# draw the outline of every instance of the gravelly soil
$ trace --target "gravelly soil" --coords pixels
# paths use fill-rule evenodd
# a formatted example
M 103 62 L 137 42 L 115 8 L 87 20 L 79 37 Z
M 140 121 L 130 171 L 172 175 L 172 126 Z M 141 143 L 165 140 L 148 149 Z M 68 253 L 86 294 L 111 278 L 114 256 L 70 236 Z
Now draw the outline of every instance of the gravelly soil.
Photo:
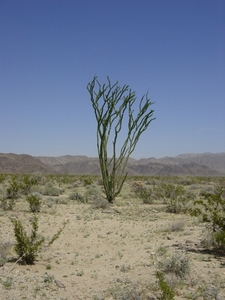
M 149 299 L 160 299 L 161 294 L 155 272 L 160 269 L 160 265 L 172 256 L 186 257 L 190 264 L 190 273 L 181 281 L 173 276 L 169 279 L 176 293 L 175 299 L 225 299 L 225 257 L 206 250 L 202 246 L 205 230 L 205 224 L 200 223 L 197 219 L 185 214 L 173 214 L 165 212 L 164 205 L 155 203 L 150 205 L 144 204 L 131 193 L 131 184 L 127 183 L 121 195 L 116 202 L 105 210 L 101 209 L 93 209 L 91 204 L 79 203 L 67 197 L 70 190 L 65 188 L 64 194 L 60 196 L 62 201 L 50 207 L 46 204 L 43 205 L 39 214 L 39 231 L 48 241 L 63 223 L 68 220 L 66 227 L 58 239 L 50 246 L 43 246 L 39 254 L 37 262 L 33 265 L 23 265 L 15 263 L 16 255 L 11 248 L 7 256 L 7 261 L 0 266 L 0 299 L 14 300 L 23 299 L 91 299 L 95 300 L 106 299 L 126 299 L 130 300 Z M 16 217 L 23 221 L 24 226 L 29 226 L 30 213 L 26 201 L 22 198 L 17 201 L 14 211 L 0 212 L 0 243 L 14 243 L 13 227 L 8 217 Z M 181 229 L 177 231 L 173 229 L 176 224 L 182 224 Z

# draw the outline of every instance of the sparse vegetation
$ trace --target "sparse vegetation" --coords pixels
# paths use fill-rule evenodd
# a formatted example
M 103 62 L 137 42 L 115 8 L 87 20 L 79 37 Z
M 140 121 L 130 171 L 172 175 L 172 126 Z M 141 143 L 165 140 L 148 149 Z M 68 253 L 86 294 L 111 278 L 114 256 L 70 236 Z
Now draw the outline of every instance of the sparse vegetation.
M 84 198 L 80 193 L 76 192 L 71 192 L 68 197 L 70 200 L 77 200 L 79 202 L 85 202 L 85 199 Z
M 62 193 L 62 189 L 61 188 L 56 186 L 51 182 L 47 182 L 45 185 L 45 187 L 43 191 L 43 195 L 54 196 L 58 196 Z
M 215 244 L 216 242 L 217 247 L 223 247 L 225 250 L 225 189 L 222 185 L 216 187 L 214 191 L 210 192 L 206 192 L 202 194 L 203 198 L 195 201 L 195 207 L 190 210 L 192 215 L 197 216 L 201 215 L 204 222 L 209 223 L 209 228 L 213 233 Z
M 15 247 L 15 251 L 21 260 L 27 264 L 33 264 L 35 261 L 40 247 L 43 243 L 45 239 L 43 238 L 45 237 L 38 238 L 38 219 L 36 215 L 34 215 L 31 221 L 32 230 L 30 236 L 27 234 L 20 220 L 10 218 L 14 228 L 14 233 L 16 241 Z
M 16 243 L 14 248 L 20 260 L 25 263 L 31 265 L 32 263 L 33 265 L 36 260 L 39 250 L 40 252 L 40 248 L 46 239 L 42 236 L 38 236 L 38 218 L 36 214 L 34 214 L 31 220 L 31 225 L 32 229 L 30 235 L 27 234 L 23 225 L 21 221 L 13 218 L 10 219 L 13 225 L 15 240 L 16 238 Z M 62 228 L 59 229 L 57 233 L 53 235 L 53 236 L 47 245 L 51 245 L 56 239 L 58 239 L 66 224 L 67 223 L 64 223 Z
M 112 205 L 102 196 L 102 186 L 98 184 L 100 176 L 92 177 L 92 184 L 84 185 L 80 178 L 85 176 L 51 175 L 41 175 L 36 184 L 31 186 L 27 194 L 21 187 L 23 175 L 7 175 L 0 185 L 1 199 L 7 199 L 7 189 L 11 186 L 12 178 L 20 187 L 14 202 L 13 211 L 0 209 L 0 292 L 4 299 L 20 299 L 26 289 L 25 299 L 51 299 L 60 298 L 63 290 L 63 297 L 78 299 L 82 297 L 89 299 L 135 300 L 164 299 L 193 299 L 214 298 L 223 299 L 225 294 L 223 270 L 224 266 L 224 253 L 222 243 L 216 240 L 217 233 L 221 233 L 221 227 L 217 227 L 223 220 L 222 206 L 224 202 L 224 178 L 209 178 L 151 177 L 145 176 L 127 177 L 120 194 Z M 168 199 L 175 194 L 185 198 L 182 208 L 179 212 L 168 211 Z M 39 198 L 42 206 L 33 214 L 29 208 L 27 198 L 32 195 Z M 60 194 L 56 196 L 44 195 L 43 191 L 50 186 L 60 189 Z M 190 207 L 201 210 L 193 217 L 189 215 Z M 204 240 L 206 232 L 210 234 L 212 240 Z M 220 217 L 213 219 L 214 209 Z M 26 266 L 20 265 L 33 262 L 34 266 Z M 75 281 L 79 289 L 72 288 Z M 110 280 L 104 274 L 110 274 Z M 208 220 L 202 215 L 207 214 Z M 141 195 L 141 190 L 147 193 Z
M 33 194 L 31 194 L 26 197 L 26 201 L 29 203 L 30 211 L 30 212 L 35 213 L 40 212 L 41 204 L 41 195 L 37 193 Z
M 164 260 L 159 262 L 159 266 L 162 271 L 167 274 L 170 273 L 174 274 L 178 277 L 182 279 L 183 279 L 189 274 L 190 270 L 190 262 L 188 257 L 183 255 L 179 253 L 174 253 L 172 256 Z
M 175 296 L 175 292 L 168 284 L 165 280 L 165 276 L 163 272 L 157 271 L 156 276 L 158 278 L 159 282 L 159 286 L 162 293 L 161 298 L 163 300 L 173 300 Z

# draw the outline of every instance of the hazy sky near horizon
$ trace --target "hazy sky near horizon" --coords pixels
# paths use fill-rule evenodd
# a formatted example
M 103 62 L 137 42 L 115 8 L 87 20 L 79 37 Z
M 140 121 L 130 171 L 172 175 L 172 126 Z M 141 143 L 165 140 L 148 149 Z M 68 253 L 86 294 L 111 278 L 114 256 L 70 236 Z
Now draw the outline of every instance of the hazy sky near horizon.
M 136 148 L 131 157 L 138 158 L 173 156 L 183 153 L 225 152 L 225 2 L 221 0 L 62 0 L 41 0 L 35 1 L 1 0 L 0 8 L 0 152 L 48 156 L 77 155 L 97 156 L 96 139 L 96 122 L 89 94 L 86 87 L 96 74 L 100 82 L 104 84 L 108 75 L 113 83 L 118 80 L 120 87 L 127 83 L 135 91 L 138 101 L 147 90 L 153 104 L 155 119 L 142 135 Z

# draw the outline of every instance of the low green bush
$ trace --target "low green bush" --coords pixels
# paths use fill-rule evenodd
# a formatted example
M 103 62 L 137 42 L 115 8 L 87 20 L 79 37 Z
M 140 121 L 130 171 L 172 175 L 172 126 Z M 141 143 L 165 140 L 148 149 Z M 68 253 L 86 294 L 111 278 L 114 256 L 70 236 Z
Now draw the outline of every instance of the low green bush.
M 86 186 L 86 190 L 84 194 L 84 199 L 86 199 L 86 202 L 94 200 L 93 199 L 93 197 L 97 196 L 101 196 L 101 191 L 99 189 L 92 186 Z
M 14 248 L 20 259 L 27 264 L 33 264 L 36 259 L 40 246 L 44 243 L 44 237 L 39 238 L 37 237 L 38 227 L 38 219 L 36 215 L 35 214 L 31 221 L 32 231 L 30 236 L 26 233 L 24 228 L 20 220 L 14 219 L 10 219 L 14 227 L 14 233 L 16 241 L 15 248 Z
M 32 194 L 31 194 L 26 197 L 26 201 L 29 203 L 30 211 L 30 212 L 37 213 L 35 212 L 40 212 L 41 202 L 41 195 L 38 193 L 34 193 Z
M 13 209 L 15 205 L 15 199 L 11 198 L 13 199 L 9 199 L 3 196 L 0 200 L 0 207 L 5 211 L 9 210 L 13 210 Z
M 14 247 L 15 251 L 19 257 L 19 260 L 24 263 L 31 265 L 36 261 L 39 252 L 42 245 L 45 241 L 45 237 L 39 237 L 38 232 L 38 219 L 36 215 L 34 214 L 33 218 L 31 220 L 31 225 L 32 229 L 30 235 L 27 234 L 20 220 L 11 218 L 10 219 L 13 225 L 14 233 L 15 238 L 16 242 Z M 58 239 L 61 233 L 65 227 L 68 221 L 63 223 L 63 227 L 59 229 L 57 233 L 53 235 L 53 236 L 48 243 L 48 246 L 52 244 L 56 239 Z
M 0 183 L 2 183 L 6 180 L 7 176 L 6 174 L 0 174 Z
M 213 192 L 207 192 L 203 194 L 203 198 L 195 201 L 194 204 L 194 208 L 189 210 L 192 216 L 202 216 L 203 221 L 210 226 L 207 226 L 211 231 L 213 235 L 215 243 L 217 247 L 221 247 L 225 249 L 225 187 L 221 185 L 215 188 Z
M 148 204 L 153 204 L 155 196 L 154 198 L 154 194 L 153 189 L 149 188 L 142 188 L 139 193 L 139 197 L 143 200 L 143 203 Z
M 93 180 L 92 176 L 85 175 L 80 177 L 80 181 L 83 182 L 84 186 L 91 185 L 93 184 Z
M 175 295 L 175 291 L 171 288 L 165 280 L 165 276 L 163 272 L 157 271 L 156 276 L 157 277 L 159 286 L 162 293 L 162 297 L 160 298 L 163 300 L 174 300 Z
M 62 189 L 59 187 L 52 185 L 45 185 L 45 187 L 43 191 L 43 195 L 54 196 L 58 196 L 62 193 Z
M 30 191 L 30 190 L 33 185 L 37 185 L 38 183 L 38 177 L 31 175 L 25 174 L 21 176 L 19 183 L 20 189 L 23 194 L 27 195 Z
M 7 199 L 11 199 L 15 200 L 19 196 L 20 186 L 17 180 L 16 176 L 12 176 L 10 182 L 9 180 L 9 185 L 6 190 L 6 195 Z

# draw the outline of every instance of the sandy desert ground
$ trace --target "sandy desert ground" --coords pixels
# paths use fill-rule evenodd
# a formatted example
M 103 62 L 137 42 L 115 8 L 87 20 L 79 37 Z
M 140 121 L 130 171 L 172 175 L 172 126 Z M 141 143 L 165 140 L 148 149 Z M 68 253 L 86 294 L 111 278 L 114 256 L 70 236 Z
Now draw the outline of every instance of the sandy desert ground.
M 15 262 L 17 258 L 12 246 L 15 242 L 12 223 L 9 218 L 18 218 L 29 233 L 32 215 L 24 195 L 20 195 L 12 212 L 0 209 L 0 241 L 1 245 L 0 290 L 0 298 L 5 300 L 32 299 L 51 299 L 70 300 L 74 299 L 109 300 L 140 300 L 173 299 L 163 297 L 156 275 L 157 270 L 165 269 L 169 262 L 173 259 L 180 263 L 180 275 L 172 272 L 166 273 L 166 279 L 170 286 L 175 292 L 175 299 L 196 299 L 207 300 L 214 299 L 221 300 L 225 299 L 225 258 L 223 254 L 207 249 L 203 243 L 207 234 L 206 225 L 197 218 L 184 213 L 167 213 L 165 203 L 155 200 L 150 204 L 145 204 L 142 199 L 135 194 L 134 189 L 135 178 L 128 178 L 124 185 L 121 195 L 116 199 L 115 203 L 103 208 L 95 208 L 92 201 L 85 203 L 70 199 L 69 194 L 76 193 L 83 195 L 90 195 L 90 190 L 103 190 L 98 178 L 94 178 L 94 184 L 85 186 L 79 178 L 67 183 L 59 183 L 53 176 L 50 180 L 56 186 L 60 186 L 61 192 L 59 196 L 42 195 L 42 203 L 41 210 L 37 213 L 39 220 L 39 235 L 47 238 L 39 253 L 35 265 L 26 265 Z M 185 189 L 194 192 L 197 196 L 202 189 L 211 188 L 216 184 L 213 180 L 200 181 L 185 185 Z M 68 222 L 57 240 L 51 245 L 47 247 L 47 241 L 54 235 L 66 220 Z M 156 182 L 163 180 L 159 178 L 155 179 L 144 177 L 138 179 L 145 186 L 149 188 Z M 0 189 L 3 194 L 8 185 L 7 179 L 1 183 Z M 44 182 L 35 190 L 41 192 L 46 182 Z

